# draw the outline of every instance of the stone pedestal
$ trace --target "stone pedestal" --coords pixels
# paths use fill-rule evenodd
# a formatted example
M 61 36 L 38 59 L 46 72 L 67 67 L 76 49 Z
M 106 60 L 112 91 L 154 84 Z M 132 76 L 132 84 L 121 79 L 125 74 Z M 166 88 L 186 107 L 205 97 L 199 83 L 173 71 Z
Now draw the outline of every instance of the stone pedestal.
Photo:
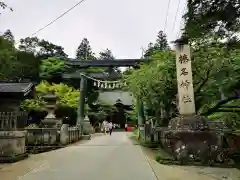
M 0 131 L 0 162 L 4 162 L 5 163 L 10 162 L 14 162 L 19 160 L 22 159 L 27 156 L 25 144 L 26 132 L 24 131 Z
M 82 125 L 82 131 L 83 135 L 82 133 L 82 139 L 86 139 L 90 140 L 91 139 L 91 135 L 93 132 L 93 128 L 91 124 L 90 123 L 88 116 L 86 116 Z
M 61 126 L 60 133 L 60 143 L 63 145 L 67 145 L 69 142 L 69 134 L 68 127 L 69 125 L 68 124 L 64 124 Z
M 146 137 L 145 132 L 145 125 L 139 125 L 139 139 L 141 139 L 145 140 L 145 135 Z
M 93 128 L 89 121 L 84 121 L 83 124 L 83 135 L 89 135 L 93 133 Z

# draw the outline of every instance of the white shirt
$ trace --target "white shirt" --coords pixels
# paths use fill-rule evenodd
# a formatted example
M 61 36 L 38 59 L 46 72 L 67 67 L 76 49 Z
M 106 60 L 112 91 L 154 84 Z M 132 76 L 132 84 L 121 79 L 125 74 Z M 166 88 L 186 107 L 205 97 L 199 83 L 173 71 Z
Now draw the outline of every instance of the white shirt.
M 109 129 L 112 129 L 113 125 L 112 122 L 109 122 L 108 125 Z

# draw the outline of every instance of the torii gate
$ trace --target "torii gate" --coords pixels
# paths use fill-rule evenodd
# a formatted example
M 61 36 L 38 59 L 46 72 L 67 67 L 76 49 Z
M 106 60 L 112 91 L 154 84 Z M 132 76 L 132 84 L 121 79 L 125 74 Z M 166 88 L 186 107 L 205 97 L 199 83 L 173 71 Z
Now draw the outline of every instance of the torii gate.
M 69 59 L 64 59 L 66 65 L 73 66 L 80 68 L 99 67 L 136 67 L 140 64 L 138 63 L 144 62 L 144 59 L 126 59 L 106 60 L 85 60 L 73 59 L 67 58 Z M 74 77 L 80 80 L 80 97 L 79 102 L 80 108 L 79 106 L 78 114 L 77 125 L 81 127 L 81 132 L 88 129 L 90 125 L 90 123 L 88 117 L 84 115 L 84 108 L 86 92 L 86 87 L 87 83 L 85 74 L 81 72 L 76 76 L 75 74 Z M 137 98 L 138 110 L 138 123 L 139 127 L 143 127 L 145 123 L 143 103 L 138 99 Z M 68 78 L 73 78 L 73 74 L 67 74 Z

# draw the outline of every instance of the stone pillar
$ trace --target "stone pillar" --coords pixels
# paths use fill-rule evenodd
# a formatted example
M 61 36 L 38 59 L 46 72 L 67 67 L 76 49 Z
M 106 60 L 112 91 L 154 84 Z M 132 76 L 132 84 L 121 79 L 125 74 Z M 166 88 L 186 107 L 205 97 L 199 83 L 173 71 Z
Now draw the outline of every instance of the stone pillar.
M 138 116 L 138 120 L 139 134 L 139 138 L 145 138 L 145 121 L 144 110 L 144 106 L 141 100 L 139 99 L 137 99 L 137 104 Z
M 176 64 L 177 74 L 178 94 L 178 99 L 179 111 L 180 115 L 194 115 L 195 113 L 195 108 L 194 93 L 192 75 L 191 59 L 190 50 L 190 46 L 187 44 L 178 44 L 176 47 Z
M 84 75 L 85 74 L 81 74 L 80 91 L 79 105 L 80 105 L 79 109 L 78 118 L 78 123 L 76 124 L 80 125 L 81 129 L 81 134 L 87 135 L 92 134 L 92 127 L 89 120 L 88 116 L 86 116 L 84 115 L 85 107 L 85 101 L 86 91 L 86 87 L 87 83 L 86 78 Z
M 80 88 L 80 93 L 79 104 L 79 108 L 77 122 L 77 126 L 80 127 L 81 127 L 81 132 L 83 131 L 83 127 L 81 126 L 83 126 L 84 116 L 85 98 L 85 93 L 86 79 L 84 75 L 82 74 L 81 73 Z
M 85 135 L 89 135 L 93 133 L 93 128 L 91 124 L 90 125 L 90 121 L 87 115 L 86 115 L 83 122 L 83 134 Z
M 62 124 L 60 131 L 60 143 L 63 145 L 67 145 L 69 142 L 69 133 L 68 129 L 69 125 L 67 124 Z

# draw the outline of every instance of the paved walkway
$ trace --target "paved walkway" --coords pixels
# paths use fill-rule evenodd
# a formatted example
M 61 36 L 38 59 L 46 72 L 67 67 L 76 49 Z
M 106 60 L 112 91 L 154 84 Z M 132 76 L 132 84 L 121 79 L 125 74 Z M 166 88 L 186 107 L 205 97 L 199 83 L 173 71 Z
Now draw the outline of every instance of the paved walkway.
M 72 146 L 47 153 L 42 156 L 41 161 L 38 156 L 39 164 L 33 168 L 27 173 L 25 175 L 21 174 L 17 180 L 77 180 L 133 180 L 133 179 L 140 180 L 157 180 L 157 179 L 144 155 L 143 154 L 140 147 L 132 145 L 125 132 L 114 132 L 111 137 L 110 135 L 96 137 L 86 143 L 76 144 Z

